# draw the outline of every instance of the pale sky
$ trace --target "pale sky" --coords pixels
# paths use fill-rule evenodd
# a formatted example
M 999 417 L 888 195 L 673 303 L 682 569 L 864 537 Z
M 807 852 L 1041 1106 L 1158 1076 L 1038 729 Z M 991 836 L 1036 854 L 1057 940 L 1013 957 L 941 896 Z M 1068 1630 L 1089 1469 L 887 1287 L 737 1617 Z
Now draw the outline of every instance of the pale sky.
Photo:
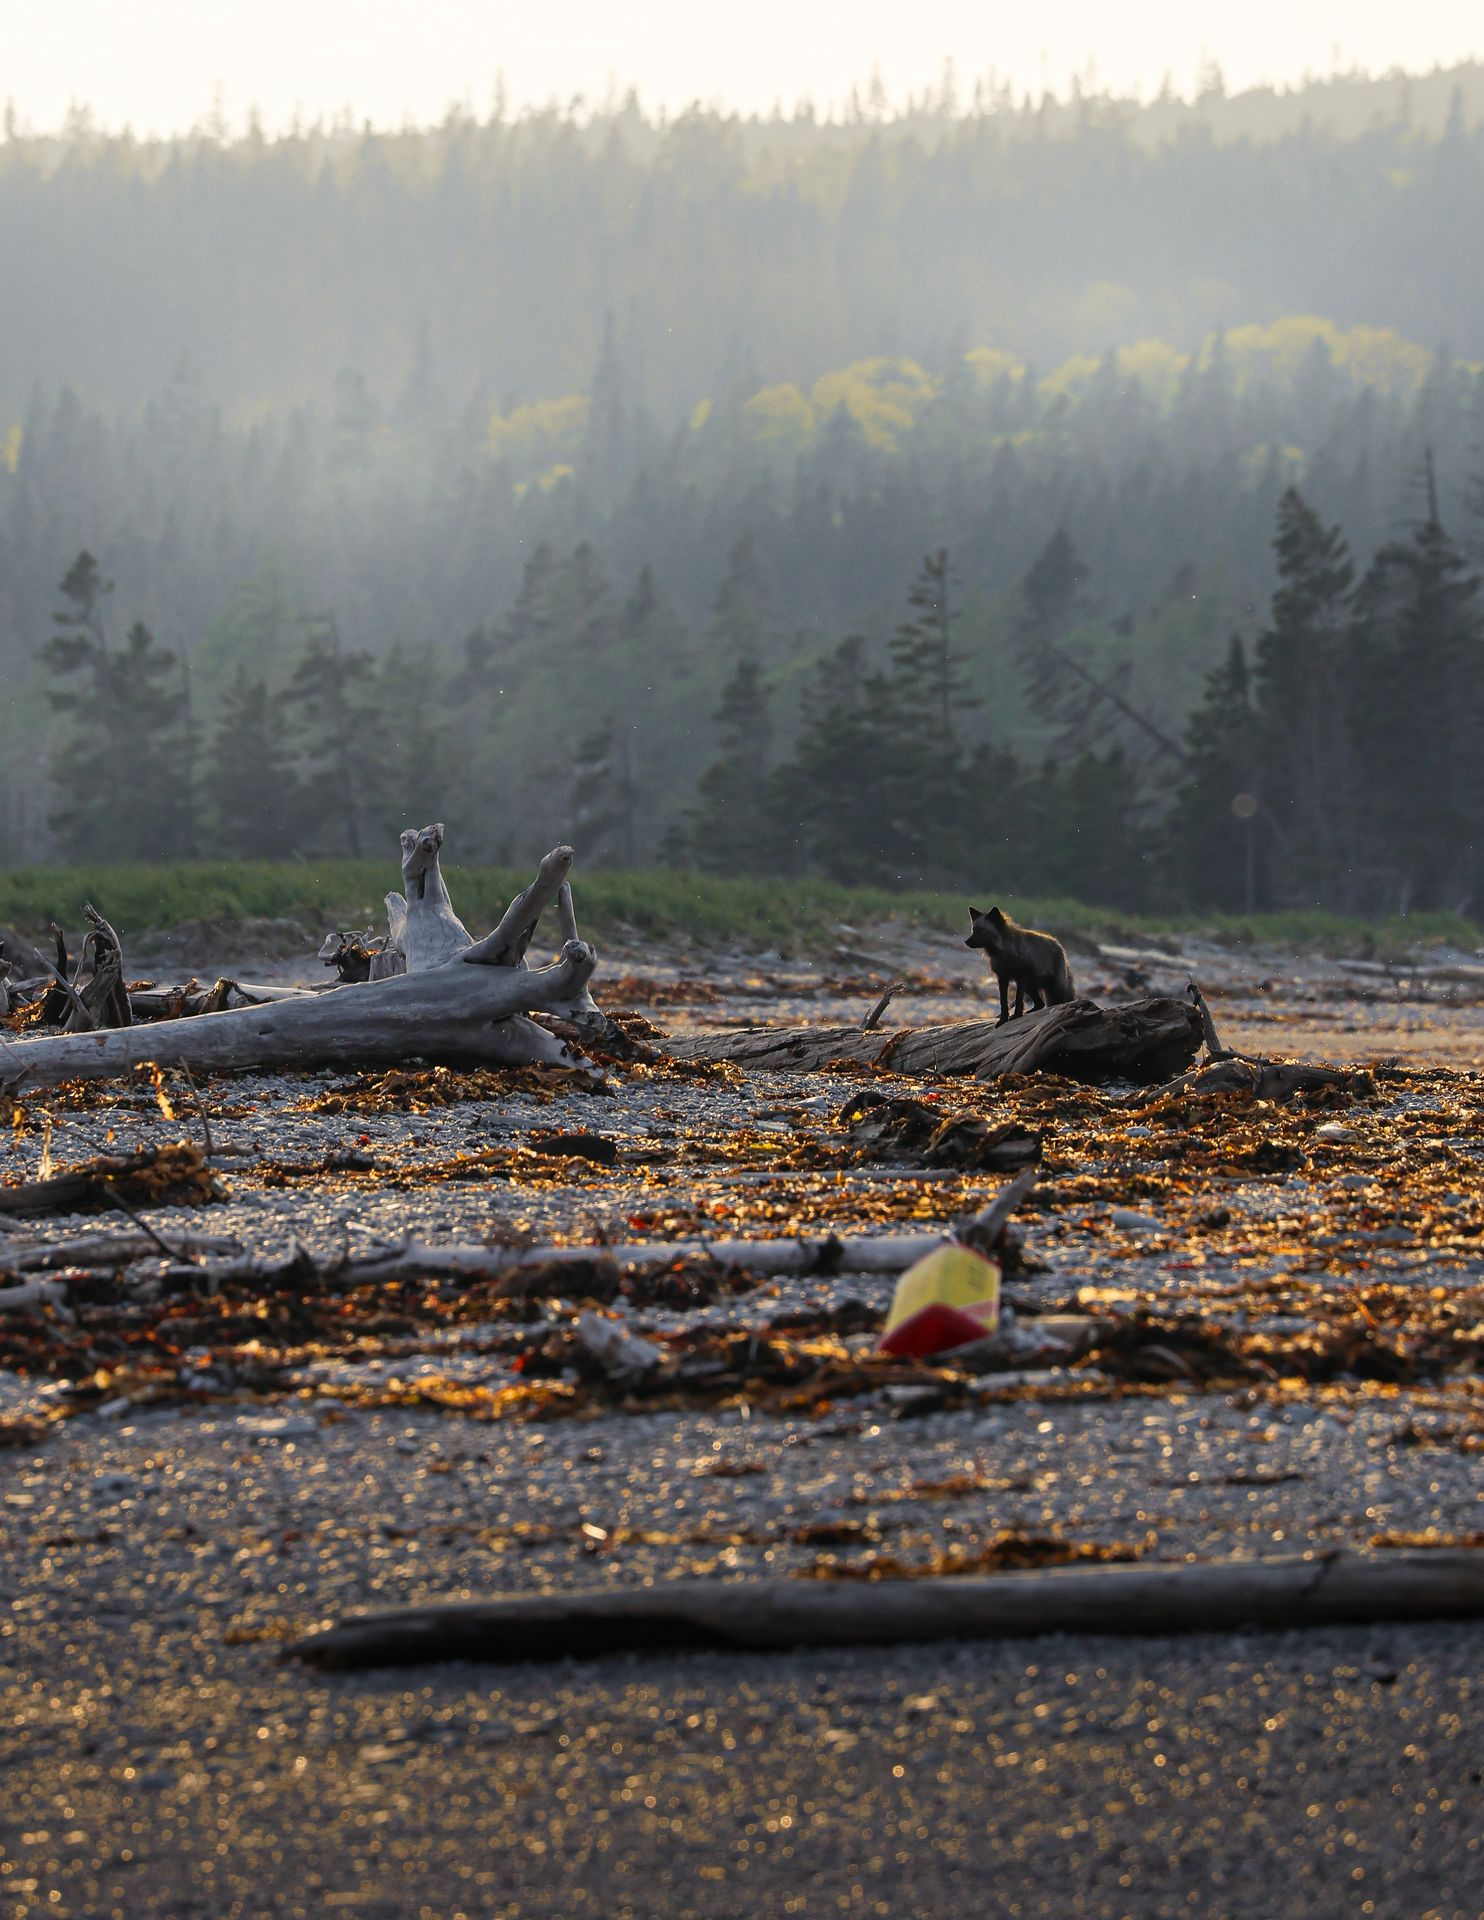
M 90 105 L 102 125 L 144 133 L 178 131 L 206 118 L 218 90 L 229 126 L 240 127 L 254 105 L 268 130 L 349 110 L 381 126 L 438 119 L 452 100 L 486 112 L 499 74 L 513 108 L 582 96 L 591 104 L 633 83 L 647 107 L 681 108 L 696 100 L 763 111 L 810 96 L 821 111 L 840 103 L 878 67 L 893 103 L 938 81 L 950 56 L 963 94 L 992 69 L 1020 90 L 1065 92 L 1073 74 L 1120 91 L 1155 92 L 1166 73 L 1187 94 L 1207 58 L 1219 61 L 1232 92 L 1264 80 L 1287 84 L 1336 66 L 1421 71 L 1484 53 L 1484 8 L 1474 0 L 1224 0 L 1039 0 L 577 0 L 0 0 L 0 97 L 13 101 L 23 123 L 42 131 L 59 125 L 73 102 Z

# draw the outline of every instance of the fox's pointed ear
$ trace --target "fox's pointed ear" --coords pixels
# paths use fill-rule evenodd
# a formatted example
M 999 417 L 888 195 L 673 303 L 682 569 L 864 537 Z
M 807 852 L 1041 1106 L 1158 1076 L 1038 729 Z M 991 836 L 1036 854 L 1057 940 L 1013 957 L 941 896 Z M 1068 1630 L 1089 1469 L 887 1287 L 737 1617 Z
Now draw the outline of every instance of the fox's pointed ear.
M 984 917 L 980 910 L 971 906 L 968 910 L 972 922 L 976 922 Z

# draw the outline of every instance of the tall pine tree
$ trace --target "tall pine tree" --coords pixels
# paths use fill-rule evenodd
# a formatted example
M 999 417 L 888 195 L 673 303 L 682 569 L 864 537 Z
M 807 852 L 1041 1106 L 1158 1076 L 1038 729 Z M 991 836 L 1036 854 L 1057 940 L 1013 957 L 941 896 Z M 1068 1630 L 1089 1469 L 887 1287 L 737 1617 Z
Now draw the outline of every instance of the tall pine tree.
M 757 661 L 744 657 L 727 684 L 713 718 L 720 750 L 700 779 L 689 841 L 697 867 L 716 872 L 762 873 L 774 868 L 776 857 L 763 804 L 771 757 L 771 721 L 768 696 Z
M 1414 908 L 1477 909 L 1484 892 L 1484 758 L 1478 747 L 1484 727 L 1484 638 L 1479 579 L 1441 523 L 1430 455 L 1426 464 L 1426 507 L 1410 536 L 1379 550 L 1358 595 L 1362 697 L 1358 703 L 1357 735 L 1369 775 L 1367 802 L 1369 833 L 1388 863 L 1385 904 L 1404 912 Z
M 110 645 L 102 606 L 109 589 L 92 557 L 84 551 L 70 569 L 61 587 L 65 604 L 54 617 L 54 632 L 42 651 L 49 676 L 48 701 L 59 722 L 51 759 L 55 802 L 50 821 L 63 857 L 75 861 L 110 862 L 172 858 L 189 849 L 195 831 L 186 734 L 186 691 L 178 663 L 141 622 L 133 624 L 121 648 Z
M 284 859 L 297 850 L 306 825 L 299 807 L 292 757 L 286 745 L 283 703 L 270 695 L 266 681 L 252 675 L 243 665 L 230 682 L 220 704 L 205 767 L 203 786 L 213 847 L 234 858 L 249 860 Z
M 1337 527 L 1326 527 L 1294 487 L 1280 501 L 1274 545 L 1279 575 L 1268 626 L 1257 642 L 1253 678 L 1258 753 L 1243 782 L 1260 794 L 1261 815 L 1253 831 L 1266 836 L 1273 854 L 1278 898 L 1292 904 L 1349 909 L 1354 903 L 1357 878 L 1354 842 L 1356 771 L 1352 740 L 1351 599 L 1355 575 L 1344 536 Z

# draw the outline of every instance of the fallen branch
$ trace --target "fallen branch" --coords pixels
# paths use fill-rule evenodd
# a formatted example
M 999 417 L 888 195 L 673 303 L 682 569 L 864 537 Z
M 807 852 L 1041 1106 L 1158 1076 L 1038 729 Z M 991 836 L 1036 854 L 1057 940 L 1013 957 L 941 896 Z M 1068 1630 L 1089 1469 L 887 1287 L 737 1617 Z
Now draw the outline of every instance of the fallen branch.
M 861 1032 L 872 1032 L 879 1028 L 881 1020 L 892 1001 L 898 993 L 904 990 L 908 983 L 898 979 L 890 984 L 861 1023 Z
M 1132 1565 L 1099 1563 L 981 1577 L 873 1581 L 856 1585 L 782 1580 L 732 1583 L 693 1579 L 615 1590 L 506 1595 L 485 1601 L 433 1604 L 356 1617 L 296 1642 L 290 1652 L 312 1665 L 336 1669 L 468 1659 L 507 1663 L 678 1649 L 777 1651 L 796 1647 L 904 1644 L 944 1639 L 987 1640 L 1062 1632 L 1135 1635 L 1307 1627 L 1347 1623 L 1484 1616 L 1484 1552 L 1438 1549 L 1359 1554 L 1340 1551 L 1264 1560 Z
M 1366 1071 L 1315 1066 L 1228 1052 L 1209 1063 L 1179 1076 L 1162 1087 L 1142 1090 L 1125 1103 L 1142 1111 L 1170 1097 L 1189 1095 L 1211 1096 L 1236 1093 L 1283 1104 L 1298 1095 L 1336 1090 L 1362 1095 L 1374 1092 L 1374 1082 Z
M 690 1240 L 612 1245 L 537 1246 L 522 1248 L 460 1244 L 429 1245 L 411 1241 L 380 1247 L 339 1262 L 336 1276 L 348 1282 L 390 1282 L 433 1275 L 486 1279 L 528 1268 L 587 1268 L 598 1258 L 635 1271 L 701 1260 L 766 1276 L 900 1272 L 941 1245 L 948 1234 L 986 1253 L 996 1246 L 1013 1211 L 1035 1183 L 1035 1169 L 1025 1169 L 983 1209 L 942 1227 L 914 1233 L 744 1240 Z M 241 1255 L 216 1268 L 204 1269 L 204 1279 L 219 1284 L 271 1278 L 277 1266 Z
M 91 963 L 91 978 L 81 990 L 81 1000 L 88 1013 L 86 1028 L 126 1028 L 132 1024 L 130 1001 L 124 982 L 124 963 L 121 939 L 108 921 L 89 903 L 83 908 L 91 929 L 84 939 L 84 963 Z
M 63 1281 L 38 1281 L 0 1289 L 0 1314 L 29 1309 L 43 1305 L 64 1305 L 67 1297 L 67 1287 Z
M 116 1235 L 89 1235 L 66 1241 L 16 1247 L 7 1242 L 0 1256 L 0 1269 L 18 1273 L 76 1267 L 124 1266 L 150 1255 L 146 1246 L 135 1238 Z M 176 1234 L 174 1250 L 176 1257 L 241 1256 L 241 1244 L 230 1237 Z
M 545 856 L 532 883 L 513 899 L 493 931 L 463 951 L 460 958 L 467 962 L 481 965 L 516 967 L 521 965 L 537 924 L 546 907 L 559 900 L 574 858 L 573 849 L 560 845 Z M 570 917 L 570 889 L 566 912 Z
M 1209 1005 L 1197 983 L 1192 979 L 1188 985 L 1188 993 L 1201 1021 L 1205 1045 L 1209 1059 L 1216 1060 L 1229 1057 L 1231 1050 L 1222 1046 Z

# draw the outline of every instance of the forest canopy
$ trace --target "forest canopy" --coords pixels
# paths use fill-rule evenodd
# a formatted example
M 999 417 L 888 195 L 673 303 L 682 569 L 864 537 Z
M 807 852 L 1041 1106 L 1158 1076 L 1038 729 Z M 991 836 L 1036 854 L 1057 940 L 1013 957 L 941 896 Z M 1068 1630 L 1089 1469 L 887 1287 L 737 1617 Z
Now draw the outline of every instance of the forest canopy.
M 610 862 L 708 860 L 910 884 L 996 863 L 1004 883 L 1140 903 L 1468 905 L 1481 877 L 1471 853 L 1441 866 L 1424 849 L 1442 822 L 1469 847 L 1480 822 L 1458 690 L 1477 676 L 1484 333 L 1484 69 L 1228 97 L 1214 79 L 1194 103 L 931 98 L 894 118 L 867 98 L 844 121 L 550 112 L 391 134 L 349 127 L 145 143 L 75 124 L 53 139 L 9 127 L 0 151 L 0 243 L 17 267 L 0 288 L 1 843 L 8 859 L 355 851 L 456 789 L 487 811 L 468 851 L 522 860 L 564 831 Z M 1440 698 L 1459 746 L 1445 806 L 1403 789 Z M 875 840 L 852 838 L 844 796 L 860 754 L 886 769 Z M 1417 685 L 1394 711 L 1416 738 L 1373 737 L 1367 701 L 1400 676 Z M 1306 745 L 1278 738 L 1302 706 Z

